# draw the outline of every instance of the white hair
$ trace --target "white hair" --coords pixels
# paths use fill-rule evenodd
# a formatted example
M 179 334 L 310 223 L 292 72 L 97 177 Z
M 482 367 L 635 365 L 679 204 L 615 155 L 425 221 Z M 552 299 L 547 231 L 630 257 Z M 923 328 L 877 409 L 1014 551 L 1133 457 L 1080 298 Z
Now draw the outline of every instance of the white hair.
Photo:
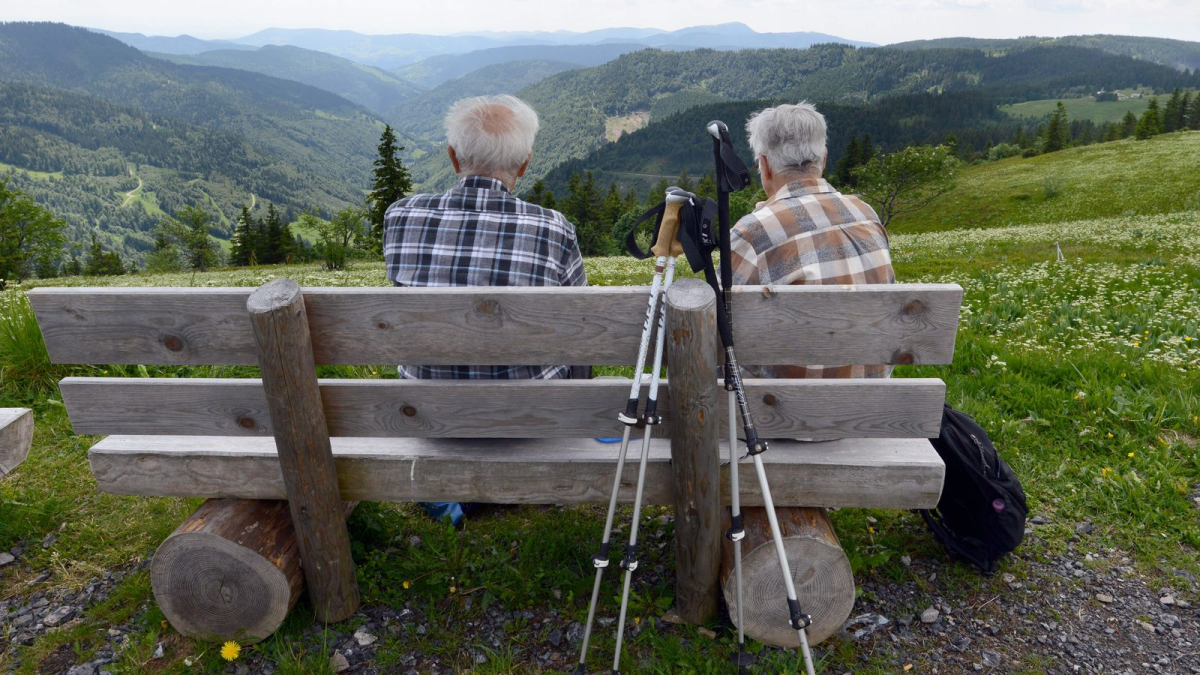
M 496 174 L 507 175 L 515 174 L 530 155 L 539 125 L 537 113 L 525 102 L 511 95 L 471 97 L 459 100 L 451 106 L 445 119 L 448 144 L 453 148 L 464 173 Z
M 753 113 L 746 124 L 750 144 L 757 163 L 759 157 L 765 157 L 774 173 L 806 172 L 823 161 L 826 155 L 826 122 L 822 114 L 810 103 L 802 101 L 796 105 L 784 104 Z

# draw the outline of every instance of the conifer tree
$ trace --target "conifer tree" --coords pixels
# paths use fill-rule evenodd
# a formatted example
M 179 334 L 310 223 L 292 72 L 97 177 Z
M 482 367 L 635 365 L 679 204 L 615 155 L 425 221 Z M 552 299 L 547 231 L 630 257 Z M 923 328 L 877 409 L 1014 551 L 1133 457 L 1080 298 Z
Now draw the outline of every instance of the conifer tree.
M 372 248 L 375 253 L 382 252 L 384 216 L 388 207 L 395 202 L 407 196 L 412 190 L 411 176 L 398 154 L 405 149 L 397 144 L 397 139 L 390 125 L 386 125 L 378 147 L 378 156 L 374 163 L 374 183 L 368 196 L 369 214 L 371 229 Z
M 1197 99 L 1192 99 L 1190 92 L 1184 92 L 1179 114 L 1179 120 L 1178 129 L 1195 129 L 1190 122 L 1190 117 L 1198 103 L 1197 102 L 1200 98 L 1200 93 L 1197 94 Z
M 1070 133 L 1067 113 L 1062 101 L 1059 101 L 1046 129 L 1043 145 L 1043 152 L 1047 153 L 1054 152 L 1064 149 L 1070 143 Z
M 697 182 L 695 192 L 698 197 L 704 198 L 717 199 L 717 186 L 714 172 L 710 171 L 703 174 Z
M 525 196 L 524 200 L 532 204 L 542 205 L 547 190 L 542 179 L 538 179 L 532 187 L 529 193 Z
M 1145 140 L 1150 138 L 1155 135 L 1162 133 L 1162 126 L 1157 99 L 1151 98 L 1148 108 L 1143 114 L 1137 125 L 1135 133 L 1138 140 Z
M 1162 132 L 1169 133 L 1177 130 L 1183 127 L 1183 104 L 1182 93 L 1180 89 L 1176 87 L 1162 112 L 1161 120 Z
M 622 198 L 614 180 L 610 185 L 609 189 L 600 205 L 599 214 L 599 221 L 602 228 L 607 229 L 612 227 L 620 217 L 623 211 L 623 207 Z
M 245 266 L 251 264 L 252 259 L 256 259 L 255 251 L 256 235 L 255 229 L 256 225 L 255 220 L 251 215 L 248 207 L 244 205 L 236 222 L 231 241 L 230 257 L 232 265 Z
M 1127 138 L 1135 134 L 1138 123 L 1138 118 L 1132 111 L 1128 111 L 1121 121 L 1120 130 L 1120 134 L 1121 138 Z
M 680 188 L 688 192 L 694 192 L 694 185 L 688 173 L 685 168 L 681 173 L 677 179 L 675 185 Z
M 1198 94 L 1193 98 L 1188 115 L 1188 128 L 1195 131 L 1200 131 L 1200 93 L 1196 93 Z

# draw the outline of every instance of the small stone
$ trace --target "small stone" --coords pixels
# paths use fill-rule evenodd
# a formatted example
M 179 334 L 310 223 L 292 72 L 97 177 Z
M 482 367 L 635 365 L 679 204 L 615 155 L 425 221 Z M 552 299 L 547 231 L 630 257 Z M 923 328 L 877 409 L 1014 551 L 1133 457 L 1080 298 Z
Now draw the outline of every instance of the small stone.
M 15 556 L 10 553 L 6 552 L 0 552 L 0 567 L 7 566 L 15 561 Z
M 984 650 L 981 654 L 984 664 L 992 668 L 996 668 L 1000 666 L 1001 662 L 1001 655 L 996 652 L 988 650 Z
M 163 643 L 159 642 L 156 646 L 151 658 L 154 659 L 159 659 L 163 658 L 165 654 L 164 649 Z
M 1015 580 L 1015 576 L 1010 573 L 1006 573 L 1002 575 L 1003 581 L 1008 584 L 1012 584 Z
M 1161 621 L 1169 628 L 1177 628 L 1181 627 L 1182 623 L 1181 619 L 1177 616 L 1172 614 L 1163 614 L 1161 617 Z
M 673 609 L 668 611 L 662 615 L 661 620 L 665 623 L 676 625 L 682 625 L 685 623 L 681 616 Z
M 1037 515 L 1028 521 L 1034 525 L 1042 525 L 1047 522 L 1045 518 L 1041 515 Z
M 877 519 L 871 516 L 868 516 L 866 520 L 869 525 L 875 525 L 878 523 Z
M 930 607 L 921 612 L 920 617 L 921 622 L 927 624 L 931 624 L 937 621 L 941 613 L 934 607 Z
M 1115 601 L 1112 595 L 1102 593 L 1098 593 L 1095 595 L 1095 599 L 1100 602 L 1106 604 L 1110 604 Z
M 704 627 L 701 627 L 697 629 L 699 634 L 710 639 L 716 639 L 717 635 L 714 631 Z
M 1092 521 L 1088 520 L 1076 524 L 1075 529 L 1076 534 L 1083 535 L 1091 534 L 1094 530 L 1094 526 Z
M 976 662 L 972 664 L 975 671 L 982 671 L 983 667 L 982 663 Z
M 973 639 L 967 636 L 963 636 L 954 641 L 952 645 L 955 650 L 959 652 L 965 652 L 969 647 Z
M 1166 606 L 1172 606 L 1176 604 L 1175 598 L 1169 595 L 1165 595 L 1159 598 L 1159 604 Z
M 562 596 L 561 590 L 556 588 L 551 590 L 551 592 L 554 597 L 556 600 L 560 600 Z
M 44 549 L 48 549 L 53 546 L 57 539 L 57 533 L 50 533 L 44 538 L 42 542 L 42 546 Z
M 48 626 L 53 627 L 57 626 L 74 613 L 74 608 L 70 606 L 62 606 L 50 612 L 43 620 L 43 623 Z
M 423 542 L 421 537 L 416 535 L 412 535 L 409 539 L 409 546 L 413 548 L 419 548 Z
M 844 639 L 851 641 L 856 641 L 873 634 L 890 622 L 888 618 L 878 614 L 866 613 L 848 619 L 839 630 Z
M 563 638 L 563 634 L 561 630 L 557 629 L 550 633 L 547 639 L 548 642 L 555 647 L 557 647 L 561 645 Z
M 902 564 L 906 566 L 910 566 L 912 561 L 910 556 L 905 555 L 900 558 Z
M 90 663 L 86 664 L 82 664 L 71 667 L 66 673 L 66 675 L 95 675 L 96 671 L 95 667 Z
M 368 632 L 364 628 L 360 628 L 352 635 L 360 647 L 365 647 L 375 643 L 379 639 L 375 636 Z
M 118 637 L 122 634 L 120 630 L 112 628 L 107 630 L 107 635 L 110 637 Z
M 32 623 L 34 617 L 32 613 L 28 613 L 17 617 L 10 623 L 15 629 Z
M 340 652 L 336 652 L 330 659 L 330 667 L 336 672 L 342 672 L 349 669 L 350 665 L 346 657 Z
M 1134 623 L 1147 632 L 1152 633 L 1156 631 L 1154 625 L 1144 621 L 1138 620 Z

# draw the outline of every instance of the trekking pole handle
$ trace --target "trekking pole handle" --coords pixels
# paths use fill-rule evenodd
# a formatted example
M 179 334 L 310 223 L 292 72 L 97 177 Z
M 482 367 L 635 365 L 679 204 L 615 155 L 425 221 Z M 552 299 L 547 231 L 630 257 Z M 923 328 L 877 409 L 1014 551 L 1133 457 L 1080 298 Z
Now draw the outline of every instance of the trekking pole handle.
M 714 120 L 707 125 L 707 130 L 713 137 L 719 141 L 722 140 L 722 133 L 728 133 L 728 126 L 723 122 L 719 120 Z
M 673 191 L 668 189 L 665 200 L 665 207 L 663 217 L 656 240 L 651 250 L 654 255 L 671 257 L 684 255 L 684 250 L 678 239 L 678 231 L 681 219 L 680 215 L 683 205 L 691 201 L 692 195 L 677 188 Z

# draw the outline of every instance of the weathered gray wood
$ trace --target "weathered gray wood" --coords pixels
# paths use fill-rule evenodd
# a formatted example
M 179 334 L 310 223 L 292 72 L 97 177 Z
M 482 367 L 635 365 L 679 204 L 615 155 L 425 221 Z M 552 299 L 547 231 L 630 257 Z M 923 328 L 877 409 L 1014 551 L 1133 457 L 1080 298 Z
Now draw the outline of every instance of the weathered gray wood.
M 644 313 L 645 287 L 533 288 L 309 288 L 304 290 L 317 364 L 392 364 L 399 363 L 500 365 L 542 363 L 629 364 L 636 353 Z M 741 361 L 747 364 L 948 363 L 952 356 L 962 288 L 952 284 L 898 284 L 894 285 L 741 287 L 734 290 L 735 334 Z M 251 288 L 71 288 L 45 287 L 28 291 L 52 360 L 58 363 L 253 365 L 258 361 L 244 307 Z
M 719 577 L 721 546 L 719 455 L 721 408 L 715 373 L 718 367 L 717 353 L 716 296 L 710 287 L 698 279 L 684 279 L 673 284 L 666 294 L 666 344 L 672 394 L 669 411 L 674 422 L 671 435 L 672 483 L 674 487 L 676 583 L 675 607 L 681 617 L 691 624 L 703 624 L 715 615 L 720 592 Z
M 0 408 L 0 479 L 13 470 L 27 458 L 32 443 L 33 431 L 33 417 L 31 409 L 21 408 Z
M 312 603 L 317 619 L 327 623 L 341 621 L 357 611 L 360 601 L 350 549 L 349 536 L 342 513 L 342 502 L 317 380 L 303 297 L 298 286 L 290 280 L 282 279 L 263 285 L 248 298 L 247 306 L 254 337 L 258 347 L 260 368 L 280 466 Z
M 803 610 L 814 619 L 807 636 L 811 644 L 820 643 L 842 626 L 853 609 L 855 597 L 855 584 L 851 566 L 824 508 L 778 508 L 777 516 L 794 585 Z M 799 642 L 797 632 L 790 628 L 786 591 L 765 508 L 753 507 L 743 511 L 746 536 L 743 542 L 743 592 L 745 632 L 749 638 L 770 645 L 797 648 Z M 733 574 L 734 544 L 727 539 L 722 542 L 722 571 L 723 591 L 731 619 L 736 624 L 736 579 Z M 729 525 L 729 512 L 725 511 L 724 526 Z
M 496 503 L 607 503 L 617 456 L 616 447 L 589 439 L 520 440 L 332 438 L 342 499 L 369 501 L 478 501 Z M 775 441 L 763 456 L 776 504 L 783 506 L 869 507 L 874 508 L 931 508 L 939 502 L 945 466 L 926 439 L 847 439 L 814 443 Z M 173 436 L 108 436 L 89 451 L 90 464 L 101 491 L 127 495 L 284 499 L 286 494 L 273 440 L 260 438 Z M 656 439 L 651 443 L 645 497 L 647 504 L 673 505 L 669 440 Z M 739 464 L 743 506 L 762 505 L 752 464 Z M 620 498 L 631 503 L 637 466 L 628 466 Z M 722 470 L 722 503 L 728 504 L 728 473 Z
M 623 409 L 629 393 L 628 380 L 452 381 L 354 380 L 320 380 L 328 430 L 332 436 L 358 437 L 497 438 L 573 438 L 621 434 L 614 412 Z M 131 434 L 268 436 L 273 433 L 260 381 L 252 379 L 65 378 L 59 386 L 76 434 Z M 766 438 L 806 438 L 810 439 L 934 437 L 939 431 L 945 385 L 938 379 L 897 379 L 883 380 L 745 380 L 747 396 L 760 433 Z M 666 421 L 655 430 L 657 436 L 668 437 L 672 426 L 670 383 L 665 383 L 658 397 Z M 724 427 L 727 414 L 717 415 Z M 719 397 L 723 410 L 727 397 Z
M 248 645 L 273 635 L 304 590 L 304 576 L 288 503 L 277 500 L 212 499 L 205 502 L 158 547 L 151 564 L 151 585 L 157 604 L 172 626 L 184 636 L 210 642 L 234 640 Z M 358 502 L 344 503 L 343 513 L 349 516 Z

